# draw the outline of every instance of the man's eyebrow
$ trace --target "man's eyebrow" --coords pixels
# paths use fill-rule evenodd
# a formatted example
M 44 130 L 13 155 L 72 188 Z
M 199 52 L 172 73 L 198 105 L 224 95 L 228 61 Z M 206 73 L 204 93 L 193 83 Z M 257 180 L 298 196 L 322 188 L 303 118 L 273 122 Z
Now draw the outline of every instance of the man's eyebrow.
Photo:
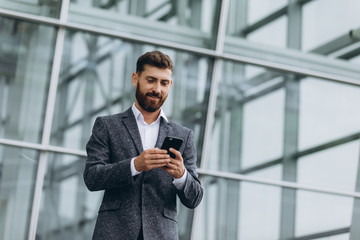
M 158 80 L 158 78 L 153 76 L 146 76 L 146 79 Z M 166 78 L 164 79 L 160 79 L 160 81 L 166 81 L 170 82 L 171 80 Z

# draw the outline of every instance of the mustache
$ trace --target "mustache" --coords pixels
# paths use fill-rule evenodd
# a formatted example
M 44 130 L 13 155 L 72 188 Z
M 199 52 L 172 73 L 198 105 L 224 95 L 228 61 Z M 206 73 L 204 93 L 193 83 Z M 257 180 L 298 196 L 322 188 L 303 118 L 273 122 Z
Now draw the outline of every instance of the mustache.
M 162 97 L 162 95 L 161 94 L 154 91 L 150 93 L 146 93 L 146 96 L 155 97 L 161 99 Z

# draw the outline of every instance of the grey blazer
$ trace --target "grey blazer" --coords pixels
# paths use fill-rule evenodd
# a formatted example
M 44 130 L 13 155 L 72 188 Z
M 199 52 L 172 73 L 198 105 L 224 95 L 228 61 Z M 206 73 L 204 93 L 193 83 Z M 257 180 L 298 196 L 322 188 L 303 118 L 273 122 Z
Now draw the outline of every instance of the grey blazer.
M 196 153 L 192 131 L 179 125 L 161 118 L 159 133 L 156 146 L 160 148 L 165 137 L 170 136 L 184 139 L 180 151 L 183 157 L 185 166 L 188 172 L 184 189 L 179 192 L 172 183 L 173 179 L 167 172 L 157 168 L 132 177 L 130 165 L 131 159 L 139 155 L 143 150 L 140 136 L 136 121 L 131 108 L 123 113 L 102 117 L 96 119 L 90 139 L 86 147 L 88 157 L 86 163 L 84 174 L 84 180 L 87 187 L 90 191 L 106 190 L 99 211 L 94 232 L 93 239 L 126 240 L 136 239 L 142 227 L 144 239 L 169 240 L 178 239 L 176 195 L 183 204 L 190 209 L 198 206 L 203 196 L 203 191 L 196 170 Z

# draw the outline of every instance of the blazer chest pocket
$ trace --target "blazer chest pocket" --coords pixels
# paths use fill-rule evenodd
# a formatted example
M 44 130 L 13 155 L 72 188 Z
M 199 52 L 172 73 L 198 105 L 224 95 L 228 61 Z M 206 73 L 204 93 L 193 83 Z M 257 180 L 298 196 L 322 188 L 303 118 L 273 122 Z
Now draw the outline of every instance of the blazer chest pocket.
M 100 207 L 99 211 L 98 211 L 99 213 L 105 211 L 117 210 L 119 207 L 120 209 L 121 201 L 112 201 L 110 202 L 103 202 Z
M 165 208 L 164 207 L 163 213 L 164 217 L 165 217 L 174 221 L 177 222 L 177 212 L 176 210 L 172 210 Z

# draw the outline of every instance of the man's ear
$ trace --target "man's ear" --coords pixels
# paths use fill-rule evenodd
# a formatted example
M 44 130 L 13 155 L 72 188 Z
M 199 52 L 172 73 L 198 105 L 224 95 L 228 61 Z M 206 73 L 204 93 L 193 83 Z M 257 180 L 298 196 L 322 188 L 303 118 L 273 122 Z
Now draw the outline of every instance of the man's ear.
M 132 83 L 134 87 L 137 87 L 138 81 L 138 76 L 136 72 L 133 72 L 132 77 Z

